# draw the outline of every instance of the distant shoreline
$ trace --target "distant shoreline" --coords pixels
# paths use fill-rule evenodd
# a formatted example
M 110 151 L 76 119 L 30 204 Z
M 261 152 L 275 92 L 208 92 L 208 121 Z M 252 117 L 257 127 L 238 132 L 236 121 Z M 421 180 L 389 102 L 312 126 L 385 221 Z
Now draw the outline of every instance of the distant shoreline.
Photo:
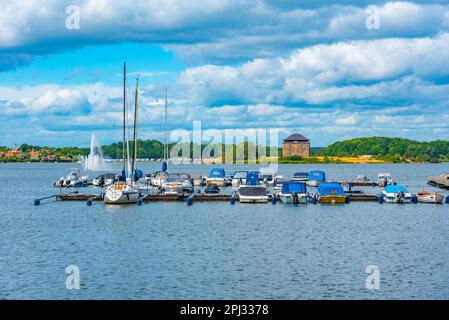
M 441 164 L 448 163 L 449 161 L 433 162 L 422 162 L 409 160 L 398 162 L 388 161 L 364 156 L 358 157 L 333 157 L 313 156 L 315 157 L 306 158 L 299 160 L 278 159 L 278 161 L 272 161 L 275 159 L 259 159 L 261 160 L 254 159 L 233 161 L 232 164 L 239 164 L 243 165 L 248 164 L 268 164 L 272 163 L 297 165 L 302 164 L 314 164 L 318 165 L 323 164 L 431 164 L 429 163 Z M 207 159 L 190 161 L 171 160 L 172 163 L 187 164 L 223 165 L 223 160 L 216 158 Z M 0 163 L 20 163 L 45 164 L 54 163 L 52 164 L 61 163 L 81 163 L 77 160 L 53 161 L 35 161 L 15 160 L 11 161 L 5 160 L 1 160 Z M 161 163 L 162 160 L 139 159 L 137 162 L 142 163 Z M 121 163 L 122 159 L 105 159 L 104 161 L 108 163 Z

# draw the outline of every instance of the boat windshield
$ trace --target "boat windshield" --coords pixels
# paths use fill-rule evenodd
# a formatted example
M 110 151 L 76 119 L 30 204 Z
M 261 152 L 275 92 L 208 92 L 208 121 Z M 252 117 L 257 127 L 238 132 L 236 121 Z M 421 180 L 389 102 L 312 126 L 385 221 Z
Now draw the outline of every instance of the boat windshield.
M 238 179 L 242 179 L 246 178 L 246 177 L 248 173 L 247 171 L 237 171 L 236 173 L 235 171 L 234 178 Z

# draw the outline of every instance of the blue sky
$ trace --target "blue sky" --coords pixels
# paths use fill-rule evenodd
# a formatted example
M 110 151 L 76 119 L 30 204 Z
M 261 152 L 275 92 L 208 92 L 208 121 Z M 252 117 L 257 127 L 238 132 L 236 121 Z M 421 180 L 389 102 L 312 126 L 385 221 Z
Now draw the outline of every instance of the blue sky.
M 58 146 L 69 145 L 87 146 L 93 132 L 102 143 L 109 143 L 120 139 L 122 80 L 122 63 L 127 60 L 129 93 L 131 98 L 136 76 L 140 73 L 140 134 L 142 138 L 163 139 L 163 94 L 165 85 L 169 89 L 170 129 L 192 129 L 192 121 L 201 121 L 203 130 L 239 129 L 253 131 L 259 128 L 278 128 L 281 138 L 296 131 L 310 138 L 313 146 L 323 146 L 338 140 L 363 136 L 392 136 L 423 140 L 448 139 L 449 133 L 449 1 L 288 1 L 255 0 L 251 1 L 213 0 L 206 1 L 144 0 L 134 3 L 122 0 L 28 1 L 12 0 L 0 3 L 0 106 L 2 113 L 0 120 L 0 146 L 27 143 Z M 76 4 L 80 10 L 80 29 L 72 30 L 66 29 L 66 6 Z M 374 14 L 378 18 L 379 28 L 367 28 L 366 22 Z

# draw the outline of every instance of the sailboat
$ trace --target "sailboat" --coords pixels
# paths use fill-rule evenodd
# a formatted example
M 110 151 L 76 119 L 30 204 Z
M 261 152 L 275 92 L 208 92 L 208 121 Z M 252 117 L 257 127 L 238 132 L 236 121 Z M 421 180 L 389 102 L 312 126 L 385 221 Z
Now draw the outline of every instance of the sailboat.
M 122 154 L 123 166 L 121 175 L 118 181 L 106 188 L 104 196 L 104 203 L 109 204 L 124 204 L 137 203 L 140 197 L 140 191 L 134 187 L 131 179 L 127 179 L 129 168 L 129 146 L 127 137 L 126 104 L 126 63 L 124 63 L 124 76 L 123 107 L 123 135 Z M 134 136 L 136 139 L 136 122 L 135 124 Z M 136 155 L 137 151 L 136 146 L 134 148 L 134 154 Z M 136 107 L 135 114 L 137 114 L 137 100 L 136 103 Z M 138 82 L 136 88 L 136 100 L 137 98 L 137 88 Z M 133 156 L 133 165 L 135 159 Z M 137 120 L 135 116 L 135 123 Z M 134 145 L 137 144 L 135 140 Z

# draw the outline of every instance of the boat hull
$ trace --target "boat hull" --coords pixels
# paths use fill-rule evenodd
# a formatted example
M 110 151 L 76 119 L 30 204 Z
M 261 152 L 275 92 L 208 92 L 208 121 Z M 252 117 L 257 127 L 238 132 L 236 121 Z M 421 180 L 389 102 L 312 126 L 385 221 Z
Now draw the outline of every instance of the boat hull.
M 239 199 L 240 203 L 264 203 L 268 202 L 268 196 L 241 196 L 240 194 Z
M 403 197 L 398 197 L 397 194 L 391 193 L 384 193 L 383 196 L 383 201 L 389 203 L 412 203 L 413 201 L 413 199 L 411 195 L 410 194 L 406 195 Z
M 320 196 L 319 199 L 319 203 L 328 204 L 342 204 L 346 203 L 346 196 L 342 195 L 327 195 L 325 196 Z
M 140 192 L 128 192 L 108 190 L 105 194 L 104 197 L 104 203 L 109 204 L 128 204 L 137 203 L 138 200 L 140 196 Z
M 286 194 L 284 194 L 280 193 L 279 196 L 280 200 L 284 203 L 289 204 L 293 204 L 300 203 L 305 204 L 308 202 L 308 198 L 306 194 L 297 194 L 297 197 L 294 197 L 294 195 L 290 193 Z
M 428 203 L 439 204 L 443 202 L 444 198 L 444 196 L 438 193 L 428 193 L 430 194 L 420 195 L 418 194 L 417 196 L 418 202 L 424 203 Z

